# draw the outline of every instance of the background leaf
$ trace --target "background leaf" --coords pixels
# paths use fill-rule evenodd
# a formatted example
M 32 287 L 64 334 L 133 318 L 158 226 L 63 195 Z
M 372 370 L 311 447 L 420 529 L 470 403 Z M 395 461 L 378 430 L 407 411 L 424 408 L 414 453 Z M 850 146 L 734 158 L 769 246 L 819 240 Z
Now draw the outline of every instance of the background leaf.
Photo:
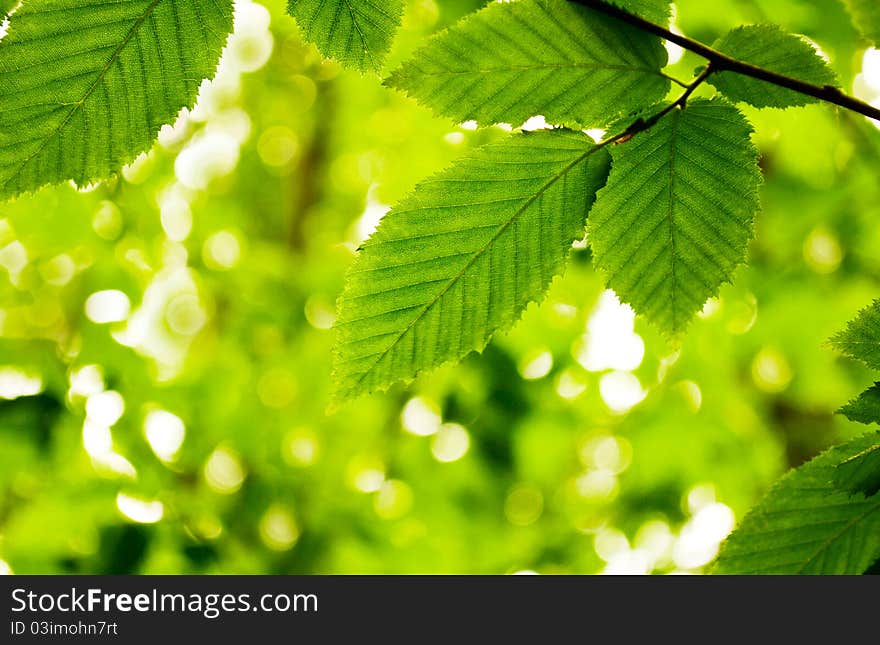
M 119 2 L 85 4 L 72 0 L 27 1 L 12 17 L 8 34 L 0 43 L 0 199 L 70 179 L 83 186 L 112 174 L 151 146 L 161 126 L 172 121 L 183 107 L 192 106 L 202 80 L 214 73 L 221 50 L 232 27 L 232 7 L 230 1 L 192 2 L 181 0 L 124 0 Z
M 483 124 L 503 122 L 518 126 L 530 117 L 542 114 L 549 123 L 595 127 L 661 99 L 669 89 L 669 80 L 660 72 L 668 57 L 659 39 L 634 29 L 621 22 L 563 0 L 524 0 L 513 3 L 493 3 L 432 39 L 389 77 L 388 84 L 404 91 L 439 114 L 460 121 L 475 120 Z
M 377 231 L 364 245 L 350 271 L 339 307 L 336 377 L 340 399 L 386 387 L 396 381 L 411 379 L 419 372 L 484 348 L 494 331 L 511 326 L 529 303 L 539 298 L 561 269 L 574 241 L 583 235 L 584 220 L 595 195 L 607 176 L 607 153 L 584 135 L 563 130 L 518 134 L 483 148 L 418 187 L 383 219 Z
M 731 31 L 714 44 L 716 49 L 735 58 L 769 70 L 820 86 L 837 84 L 836 76 L 827 63 L 810 43 L 795 35 L 789 34 L 776 25 L 755 25 L 740 27 Z M 762 81 L 731 72 L 722 72 L 714 75 L 707 81 L 732 100 L 746 102 L 757 107 L 773 107 L 782 108 L 817 103 L 817 99 Z
M 831 344 L 843 353 L 864 363 L 872 369 L 880 370 L 880 300 L 877 300 L 870 306 L 862 310 L 857 317 L 848 324 L 846 330 L 838 334 L 831 339 Z
M 361 72 L 380 70 L 385 57 L 391 46 L 396 31 L 400 24 L 403 11 L 403 0 L 289 0 L 288 8 L 290 13 L 297 21 L 306 39 L 316 44 L 321 53 Z
M 764 499 L 744 519 L 741 525 L 724 543 L 714 573 L 729 574 L 861 574 L 880 556 L 880 496 L 854 496 L 835 487 L 834 480 L 837 466 L 869 449 L 876 450 L 880 442 L 880 433 L 872 433 L 846 444 L 831 449 L 807 464 L 791 472 L 776 484 Z
M 759 201 L 758 192 L 761 178 L 757 163 L 757 152 L 750 140 L 751 126 L 737 109 L 720 101 L 696 100 L 683 109 L 675 109 L 647 131 L 636 135 L 631 141 L 612 147 L 613 166 L 607 186 L 600 192 L 588 222 L 588 234 L 596 265 L 607 275 L 609 285 L 625 301 L 671 336 L 680 334 L 709 297 L 716 294 L 721 284 L 730 280 L 736 266 L 744 261 Z

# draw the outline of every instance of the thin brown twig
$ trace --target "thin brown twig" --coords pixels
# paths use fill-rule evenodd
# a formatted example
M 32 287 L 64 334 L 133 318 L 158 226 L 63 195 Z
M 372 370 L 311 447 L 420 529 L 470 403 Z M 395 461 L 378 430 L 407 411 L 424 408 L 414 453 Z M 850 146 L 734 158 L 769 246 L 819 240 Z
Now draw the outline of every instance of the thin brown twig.
M 847 94 L 832 85 L 818 86 L 744 62 L 722 53 L 705 44 L 674 32 L 600 0 L 570 0 L 570 1 L 602 13 L 643 31 L 656 35 L 710 61 L 714 72 L 732 72 L 767 82 L 844 108 L 876 120 L 880 122 L 880 109 Z

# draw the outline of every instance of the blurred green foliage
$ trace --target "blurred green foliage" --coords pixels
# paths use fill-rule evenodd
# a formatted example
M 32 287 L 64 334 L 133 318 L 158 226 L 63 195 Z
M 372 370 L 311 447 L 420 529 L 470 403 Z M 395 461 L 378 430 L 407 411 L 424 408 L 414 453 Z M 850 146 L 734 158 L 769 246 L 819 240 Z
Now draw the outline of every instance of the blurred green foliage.
M 877 295 L 880 278 L 879 132 L 864 119 L 817 105 L 784 111 L 749 110 L 766 178 L 750 264 L 708 305 L 677 350 L 604 291 L 586 249 L 578 249 L 566 274 L 512 332 L 496 339 L 484 353 L 328 415 L 334 302 L 356 247 L 382 214 L 420 180 L 475 146 L 505 135 L 501 128 L 473 130 L 433 116 L 372 76 L 343 71 L 304 43 L 281 1 L 237 4 L 236 29 L 216 80 L 203 86 L 198 107 L 163 131 L 155 148 L 113 180 L 84 191 L 62 185 L 0 206 L 0 567 L 19 573 L 452 573 L 702 571 L 728 531 L 780 473 L 864 429 L 832 412 L 871 383 L 868 369 L 831 351 L 824 342 Z M 838 3 L 789 0 L 678 1 L 678 28 L 707 43 L 739 24 L 772 21 L 814 40 L 828 56 L 844 87 L 871 101 L 880 95 L 880 62 Z M 474 0 L 410 0 L 388 66 L 395 67 L 433 32 L 484 4 Z M 687 80 L 702 60 L 686 53 L 672 70 Z

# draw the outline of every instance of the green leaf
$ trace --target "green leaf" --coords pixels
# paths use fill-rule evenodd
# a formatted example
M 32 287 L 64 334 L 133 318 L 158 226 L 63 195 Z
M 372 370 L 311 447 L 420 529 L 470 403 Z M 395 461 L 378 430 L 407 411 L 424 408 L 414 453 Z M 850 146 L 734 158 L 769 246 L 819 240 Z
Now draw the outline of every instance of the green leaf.
M 844 0 L 853 18 L 854 23 L 858 30 L 867 38 L 873 42 L 875 46 L 880 46 L 880 3 L 875 0 Z
M 379 71 L 401 22 L 403 7 L 403 0 L 288 0 L 288 11 L 297 21 L 306 39 L 315 44 L 324 56 L 335 59 L 345 66 L 362 71 Z
M 880 437 L 877 442 L 860 453 L 845 460 L 838 465 L 835 474 L 835 483 L 839 488 L 868 497 L 874 495 L 880 491 Z M 880 417 L 875 417 L 875 421 L 880 421 Z
M 870 368 L 880 370 L 880 300 L 876 300 L 872 305 L 861 311 L 857 317 L 847 325 L 847 329 L 831 339 L 831 344 L 844 354 L 861 361 Z
M 865 424 L 880 423 L 880 383 L 877 383 L 841 409 L 840 412 L 853 421 Z
M 871 433 L 844 445 L 833 448 L 782 478 L 767 495 L 744 519 L 741 525 L 724 543 L 714 571 L 723 574 L 861 574 L 880 557 L 880 496 L 866 497 L 835 488 L 834 479 L 838 466 L 878 445 L 880 433 Z
M 683 332 L 693 315 L 700 311 L 707 299 L 717 293 L 721 284 L 730 280 L 736 266 L 745 260 L 748 241 L 752 236 L 754 216 L 759 207 L 758 191 L 761 180 L 756 150 L 750 141 L 751 125 L 736 108 L 719 101 L 696 100 L 683 110 L 676 108 L 648 130 L 612 149 L 613 166 L 607 186 L 600 192 L 588 221 L 588 235 L 596 266 L 602 270 L 618 296 L 672 337 Z
M 742 26 L 732 30 L 715 44 L 715 49 L 740 60 L 806 82 L 821 86 L 836 84 L 837 80 L 833 71 L 812 45 L 801 37 L 787 33 L 775 25 Z M 817 99 L 759 80 L 754 79 L 732 72 L 721 72 L 710 77 L 709 82 L 731 100 L 746 102 L 754 106 L 783 108 L 814 103 Z
M 0 43 L 0 199 L 72 178 L 80 186 L 107 177 L 151 146 L 161 126 L 175 119 L 182 108 L 193 104 L 202 80 L 214 73 L 223 46 L 232 27 L 232 6 L 230 2 L 194 2 L 186 0 L 126 0 L 85 4 L 76 0 L 33 0 L 23 3 L 11 20 L 8 34 Z
M 667 26 L 671 18 L 671 2 L 668 0 L 611 0 L 610 4 L 615 5 L 634 15 L 639 16 L 647 20 L 663 26 Z
M 5 16 L 18 4 L 20 0 L 0 0 L 0 18 Z
M 518 126 L 531 116 L 542 115 L 549 123 L 597 127 L 663 98 L 669 87 L 669 80 L 660 71 L 667 61 L 667 54 L 659 39 L 634 29 L 618 21 L 562 0 L 524 0 L 513 3 L 493 3 L 432 39 L 386 81 L 390 86 L 401 89 L 439 114 L 459 121 L 474 120 L 482 124 L 503 122 Z
M 607 178 L 608 154 L 583 133 L 557 130 L 517 134 L 482 148 L 422 184 L 384 218 L 375 234 L 364 244 L 350 272 L 339 304 L 336 368 L 337 401 L 389 386 L 394 382 L 413 378 L 419 372 L 483 349 L 495 331 L 511 327 L 529 303 L 540 298 L 552 280 L 562 270 L 573 241 L 583 237 L 585 218 L 597 190 Z

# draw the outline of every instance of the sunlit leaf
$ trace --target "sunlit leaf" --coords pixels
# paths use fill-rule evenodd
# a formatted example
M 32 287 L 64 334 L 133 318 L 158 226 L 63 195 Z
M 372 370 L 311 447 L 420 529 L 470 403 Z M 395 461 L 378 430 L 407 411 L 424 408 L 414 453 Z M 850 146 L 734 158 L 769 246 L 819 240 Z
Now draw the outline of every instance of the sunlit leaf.
M 715 49 L 745 62 L 800 80 L 820 86 L 836 84 L 836 77 L 826 61 L 822 58 L 813 46 L 801 37 L 784 32 L 780 27 L 773 25 L 742 26 L 731 31 L 715 44 Z M 746 102 L 757 107 L 778 107 L 801 106 L 816 102 L 815 98 L 733 72 L 719 72 L 708 81 L 731 100 Z
M 161 126 L 174 120 L 181 108 L 192 105 L 202 80 L 214 73 L 223 46 L 232 27 L 232 6 L 230 1 L 194 2 L 179 0 L 123 0 L 118 2 L 85 4 L 72 0 L 43 0 L 24 3 L 11 18 L 8 35 L 0 42 L 0 197 L 6 197 L 72 178 L 80 186 L 105 178 L 151 146 Z
M 306 39 L 315 43 L 320 51 L 326 56 L 337 60 L 344 65 L 363 71 L 379 71 L 391 45 L 396 31 L 400 24 L 403 8 L 403 0 L 289 0 L 288 5 L 289 12 L 297 21 Z
M 424 182 L 383 219 L 376 233 L 365 243 L 349 273 L 339 307 L 336 375 L 338 399 L 343 399 L 414 377 L 418 372 L 483 349 L 495 331 L 511 326 L 529 303 L 540 298 L 554 276 L 561 271 L 573 241 L 582 237 L 586 214 L 607 174 L 607 153 L 582 133 L 557 130 L 516 135 L 478 150 L 445 171 Z
M 750 140 L 751 126 L 736 108 L 718 101 L 697 100 L 683 110 L 675 109 L 650 129 L 612 148 L 613 166 L 607 185 L 599 194 L 588 221 L 588 235 L 596 263 L 620 298 L 672 336 L 680 334 L 710 296 L 716 295 L 721 284 L 730 280 L 736 266 L 745 260 L 747 244 L 752 235 L 754 216 L 759 206 L 758 191 L 761 179 L 757 164 L 757 152 Z
M 436 113 L 459 121 L 474 120 L 484 124 L 502 122 L 519 125 L 531 116 L 542 115 L 549 123 L 588 126 L 604 125 L 618 115 L 630 113 L 665 96 L 670 82 L 660 71 L 668 59 L 660 40 L 608 17 L 562 0 L 524 0 L 514 3 L 493 3 L 432 39 L 386 81 L 432 108 Z

